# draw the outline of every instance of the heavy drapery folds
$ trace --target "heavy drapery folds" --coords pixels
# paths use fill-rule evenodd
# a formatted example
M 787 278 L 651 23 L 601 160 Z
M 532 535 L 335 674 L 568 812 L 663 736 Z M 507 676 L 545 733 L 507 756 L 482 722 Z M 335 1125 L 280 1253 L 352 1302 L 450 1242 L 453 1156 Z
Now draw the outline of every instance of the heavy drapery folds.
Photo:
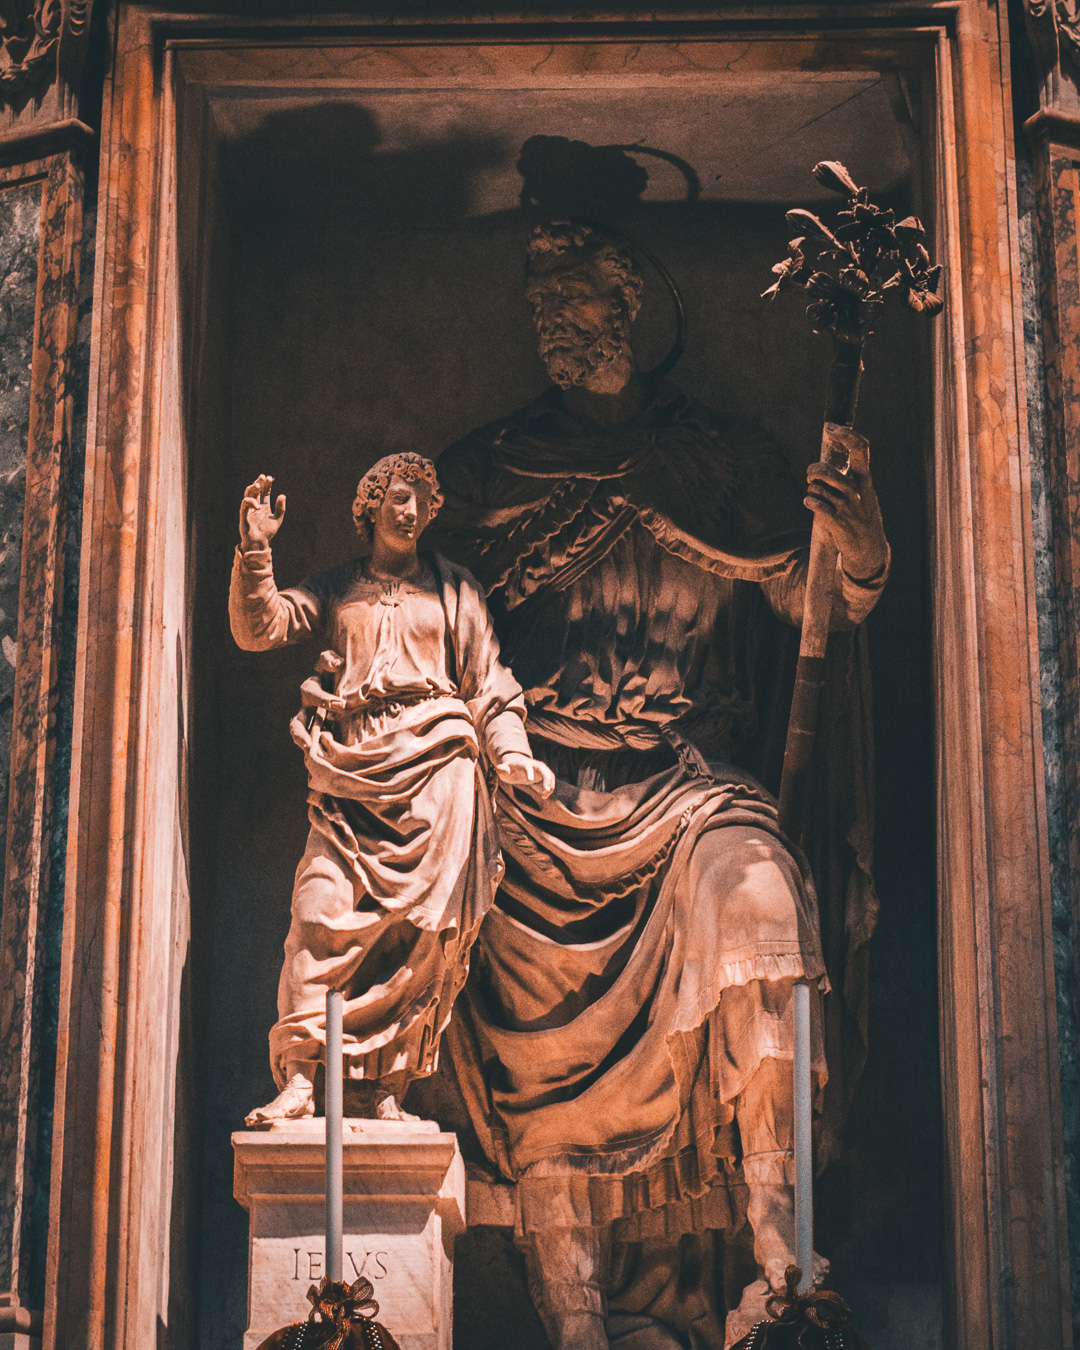
M 274 582 L 270 549 L 235 553 L 229 611 L 235 637 L 247 650 L 266 651 L 323 632 L 343 660 L 336 688 L 345 709 L 316 735 L 298 718 L 292 732 L 304 749 L 309 783 L 310 838 L 297 872 L 278 1000 L 279 1019 L 270 1033 L 271 1063 L 279 1090 L 297 1070 L 311 1082 L 324 1053 L 326 989 L 344 990 L 345 1075 L 401 1091 L 410 1079 L 430 1073 L 437 1062 L 439 1039 L 468 970 L 472 942 L 503 873 L 480 749 L 495 763 L 509 750 L 526 751 L 520 688 L 500 661 L 483 598 L 471 576 L 434 555 L 416 583 L 371 580 L 356 560 L 280 592 Z
M 555 388 L 518 413 L 476 431 L 444 453 L 438 469 L 446 500 L 439 523 L 440 545 L 486 585 L 504 658 L 525 690 L 531 746 L 558 774 L 556 794 L 542 806 L 521 793 L 499 793 L 498 818 L 508 873 L 479 938 L 479 958 L 451 1032 L 455 1068 L 478 1136 L 497 1172 L 517 1182 L 518 1221 L 525 1230 L 625 1220 L 666 1230 L 726 1226 L 728 1185 L 741 1154 L 731 1104 L 763 1059 L 790 1056 L 790 981 L 804 975 L 830 987 L 814 1058 L 824 1093 L 820 1159 L 830 1155 L 865 1054 L 868 946 L 878 908 L 872 881 L 872 761 L 868 667 L 860 625 L 875 603 L 889 568 L 867 583 L 847 577 L 840 562 L 812 824 L 805 856 L 780 837 L 772 796 L 778 780 L 808 557 L 809 520 L 796 479 L 766 436 L 660 384 L 639 416 L 617 427 L 586 426 L 570 415 Z

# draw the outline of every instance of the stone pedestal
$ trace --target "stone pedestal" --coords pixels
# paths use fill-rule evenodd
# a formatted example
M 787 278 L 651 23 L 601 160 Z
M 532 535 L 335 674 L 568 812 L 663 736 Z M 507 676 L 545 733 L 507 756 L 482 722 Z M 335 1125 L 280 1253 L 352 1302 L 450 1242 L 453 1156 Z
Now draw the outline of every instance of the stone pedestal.
M 14 1299 L 12 1293 L 0 1294 L 0 1350 L 41 1350 L 42 1324 L 42 1314 L 26 1309 Z
M 344 1278 L 351 1282 L 362 1274 L 372 1281 L 382 1321 L 405 1350 L 451 1350 L 453 1240 L 465 1225 L 465 1173 L 455 1134 L 442 1133 L 435 1122 L 344 1121 Z M 272 1331 L 305 1317 L 310 1310 L 306 1291 L 325 1274 L 324 1203 L 324 1121 L 318 1120 L 281 1124 L 265 1132 L 246 1131 L 233 1134 L 235 1198 L 250 1212 L 248 1323 L 243 1350 L 254 1350 Z

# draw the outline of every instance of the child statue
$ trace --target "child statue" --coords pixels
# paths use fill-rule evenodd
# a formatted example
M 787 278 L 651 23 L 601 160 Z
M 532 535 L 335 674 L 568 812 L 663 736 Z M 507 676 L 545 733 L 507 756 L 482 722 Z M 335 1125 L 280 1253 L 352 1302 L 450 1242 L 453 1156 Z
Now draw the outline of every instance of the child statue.
M 275 586 L 270 547 L 285 515 L 285 496 L 271 503 L 273 479 L 263 474 L 247 488 L 240 510 L 240 537 L 231 577 L 230 616 L 233 637 L 245 651 L 266 651 L 322 632 L 328 643 L 318 668 L 332 676 L 332 690 L 313 677 L 302 686 L 305 709 L 292 723 L 293 736 L 304 748 L 309 780 L 309 838 L 296 874 L 270 1054 L 278 1097 L 247 1115 L 248 1126 L 314 1115 L 314 1071 L 325 1055 L 325 995 L 330 988 L 344 991 L 344 1074 L 353 1081 L 360 1113 L 375 1119 L 408 1119 L 398 1103 L 408 1082 L 435 1070 L 440 1038 L 467 974 L 471 947 L 504 872 L 484 764 L 502 781 L 547 797 L 555 787 L 552 771 L 532 757 L 524 729 L 525 708 L 521 689 L 500 658 L 482 590 L 469 573 L 435 553 L 418 553 L 417 540 L 442 503 L 434 463 L 413 453 L 382 458 L 360 481 L 352 509 L 359 535 L 373 545 L 370 557 L 357 559 L 282 592 Z

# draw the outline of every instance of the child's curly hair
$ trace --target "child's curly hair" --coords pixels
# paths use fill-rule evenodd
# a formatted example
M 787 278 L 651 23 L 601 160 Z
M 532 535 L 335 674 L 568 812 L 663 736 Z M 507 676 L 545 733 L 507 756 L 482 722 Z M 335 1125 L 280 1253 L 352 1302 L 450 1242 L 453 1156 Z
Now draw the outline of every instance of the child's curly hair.
M 407 481 L 423 480 L 430 484 L 432 488 L 430 521 L 434 519 L 444 499 L 440 489 L 434 462 L 415 453 L 400 453 L 380 459 L 360 480 L 352 507 L 352 513 L 358 535 L 369 544 L 373 537 L 372 511 L 382 500 L 392 478 L 397 475 Z

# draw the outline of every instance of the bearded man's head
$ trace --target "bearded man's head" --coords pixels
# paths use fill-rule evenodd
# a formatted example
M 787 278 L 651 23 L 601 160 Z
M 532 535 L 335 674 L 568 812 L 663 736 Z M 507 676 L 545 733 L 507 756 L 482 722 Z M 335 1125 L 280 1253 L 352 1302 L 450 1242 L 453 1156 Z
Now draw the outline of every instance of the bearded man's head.
M 534 228 L 527 247 L 526 296 L 532 308 L 538 336 L 540 354 L 554 383 L 563 388 L 584 384 L 595 373 L 629 351 L 629 329 L 640 308 L 643 285 L 642 276 L 626 242 L 596 227 L 572 222 L 553 222 Z

